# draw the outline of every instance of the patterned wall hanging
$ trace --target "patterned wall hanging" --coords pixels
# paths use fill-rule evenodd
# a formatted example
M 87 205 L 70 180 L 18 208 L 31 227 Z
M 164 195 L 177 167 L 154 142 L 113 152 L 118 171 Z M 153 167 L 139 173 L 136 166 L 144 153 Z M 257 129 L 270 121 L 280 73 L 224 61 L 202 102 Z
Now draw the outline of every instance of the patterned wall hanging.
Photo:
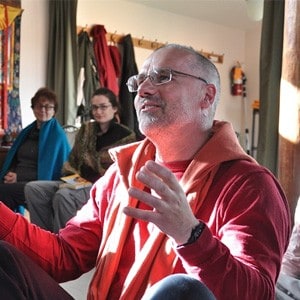
M 13 133 L 16 134 L 21 130 L 21 119 L 19 93 L 19 74 L 20 52 L 20 29 L 22 9 L 0 4 L 0 62 L 1 66 L 0 71 L 0 136 Z

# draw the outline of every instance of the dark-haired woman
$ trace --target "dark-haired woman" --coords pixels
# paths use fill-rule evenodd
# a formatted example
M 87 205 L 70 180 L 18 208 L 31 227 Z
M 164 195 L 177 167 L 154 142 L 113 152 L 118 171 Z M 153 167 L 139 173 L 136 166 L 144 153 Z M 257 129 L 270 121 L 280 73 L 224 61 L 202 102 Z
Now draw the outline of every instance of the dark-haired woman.
M 62 166 L 67 159 L 70 151 L 70 146 L 65 132 L 55 117 L 58 105 L 56 95 L 54 92 L 47 88 L 40 88 L 36 93 L 31 100 L 31 106 L 36 120 L 29 125 L 20 132 L 7 154 L 0 173 L 0 177 L 2 181 L 0 184 L 0 200 L 14 211 L 19 205 L 25 205 L 24 185 L 28 182 L 34 180 L 56 180 L 60 178 Z
M 100 88 L 95 91 L 90 101 L 90 107 L 93 120 L 82 124 L 76 136 L 74 145 L 71 151 L 68 161 L 65 163 L 63 168 L 65 175 L 74 174 L 78 174 L 85 179 L 93 183 L 102 176 L 108 167 L 112 164 L 112 160 L 108 152 L 110 148 L 136 141 L 135 133 L 131 130 L 123 125 L 118 123 L 116 117 L 119 112 L 119 105 L 116 95 L 110 90 L 106 88 Z M 89 192 L 91 187 L 85 187 L 77 190 L 66 188 L 60 188 L 62 181 L 35 181 L 27 184 L 25 188 L 25 193 L 27 205 L 30 215 L 31 222 L 45 229 L 56 232 L 65 225 L 68 220 L 75 215 L 77 211 L 86 203 L 89 197 Z

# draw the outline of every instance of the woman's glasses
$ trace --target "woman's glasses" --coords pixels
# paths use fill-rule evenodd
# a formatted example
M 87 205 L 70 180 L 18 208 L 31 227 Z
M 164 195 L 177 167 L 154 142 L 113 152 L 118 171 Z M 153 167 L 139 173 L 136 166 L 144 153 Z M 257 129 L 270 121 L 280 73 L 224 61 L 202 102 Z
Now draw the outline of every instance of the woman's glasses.
M 37 104 L 34 106 L 34 109 L 40 110 L 45 109 L 47 111 L 52 111 L 50 110 L 54 109 L 55 106 L 46 104 L 47 105 Z
M 108 108 L 112 106 L 113 105 L 107 105 L 102 104 L 98 105 L 91 105 L 91 110 L 93 111 L 97 111 L 99 109 L 102 111 L 106 111 Z

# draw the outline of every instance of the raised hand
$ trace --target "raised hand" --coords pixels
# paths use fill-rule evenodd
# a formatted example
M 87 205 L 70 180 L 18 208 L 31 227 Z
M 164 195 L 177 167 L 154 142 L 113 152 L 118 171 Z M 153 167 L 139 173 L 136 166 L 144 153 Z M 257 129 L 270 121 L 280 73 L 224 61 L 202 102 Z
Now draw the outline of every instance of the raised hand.
M 199 223 L 193 214 L 183 190 L 174 174 L 168 169 L 160 165 L 153 161 L 148 161 L 140 170 L 136 175 L 137 179 L 147 186 L 151 189 L 151 193 L 132 187 L 128 190 L 130 196 L 135 198 L 153 208 L 152 210 L 146 210 L 137 208 L 127 207 L 124 208 L 124 213 L 132 217 L 153 223 L 162 231 L 170 237 L 174 239 L 177 244 L 182 244 L 186 243 L 190 236 L 193 227 Z

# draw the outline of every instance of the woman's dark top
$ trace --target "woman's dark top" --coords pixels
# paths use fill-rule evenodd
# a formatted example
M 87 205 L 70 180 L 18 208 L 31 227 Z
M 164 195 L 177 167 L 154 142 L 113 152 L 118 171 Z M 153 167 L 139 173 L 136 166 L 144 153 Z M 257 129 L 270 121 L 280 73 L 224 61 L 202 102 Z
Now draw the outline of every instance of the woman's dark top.
M 17 182 L 26 182 L 34 180 L 37 180 L 37 173 L 38 155 L 39 133 L 39 129 L 34 126 L 30 132 L 27 137 L 19 148 L 14 158 L 11 166 L 10 171 L 17 173 Z

